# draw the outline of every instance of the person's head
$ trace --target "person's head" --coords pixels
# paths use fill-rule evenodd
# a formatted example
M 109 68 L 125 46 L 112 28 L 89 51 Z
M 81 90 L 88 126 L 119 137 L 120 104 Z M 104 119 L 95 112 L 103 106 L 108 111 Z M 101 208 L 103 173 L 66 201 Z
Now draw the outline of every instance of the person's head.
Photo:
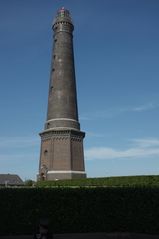
M 40 220 L 39 229 L 40 233 L 45 234 L 48 232 L 48 219 L 44 218 Z

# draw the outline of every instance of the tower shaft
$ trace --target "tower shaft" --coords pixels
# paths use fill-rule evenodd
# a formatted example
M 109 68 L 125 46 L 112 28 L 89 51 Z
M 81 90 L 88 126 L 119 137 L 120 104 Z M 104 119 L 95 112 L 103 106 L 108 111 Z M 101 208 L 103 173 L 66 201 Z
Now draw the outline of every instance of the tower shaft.
M 41 139 L 41 148 L 39 170 L 39 179 L 43 179 L 49 180 L 86 177 L 84 163 L 83 140 L 85 133 L 80 131 L 80 126 L 78 118 L 77 96 L 76 89 L 75 69 L 74 64 L 73 41 L 73 34 L 72 34 L 74 27 L 68 10 L 61 8 L 58 12 L 52 27 L 54 32 L 53 41 L 53 47 L 51 67 L 49 90 L 47 118 L 45 125 L 44 131 L 40 133 Z
M 49 95 L 47 120 L 50 124 L 46 126 L 46 128 L 59 127 L 69 127 L 79 129 L 78 117 L 77 102 L 76 90 L 75 73 L 74 63 L 73 44 L 73 37 L 72 33 L 73 29 L 73 25 L 71 23 L 62 21 L 60 19 L 53 24 L 54 36 L 54 42 L 51 67 L 52 69 L 51 74 Z

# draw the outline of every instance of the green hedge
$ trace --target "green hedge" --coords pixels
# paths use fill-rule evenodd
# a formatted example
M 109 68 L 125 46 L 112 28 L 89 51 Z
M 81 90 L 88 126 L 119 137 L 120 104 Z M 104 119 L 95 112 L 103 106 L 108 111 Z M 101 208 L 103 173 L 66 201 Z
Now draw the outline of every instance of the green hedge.
M 159 186 L 159 176 L 127 176 L 123 177 L 116 177 L 98 178 L 94 178 L 78 179 L 68 180 L 50 181 L 41 181 L 37 182 L 37 187 L 44 187 L 67 186 L 91 186 L 115 186 Z
M 85 232 L 128 232 L 151 233 L 159 233 L 159 188 L 134 187 L 130 188 L 122 187 L 123 188 L 118 187 L 110 188 L 107 187 L 103 188 L 32 188 L 11 189 L 13 188 L 0 189 L 0 234 L 9 234 L 34 233 L 37 224 L 41 217 L 48 217 L 50 222 L 50 228 L 54 233 Z

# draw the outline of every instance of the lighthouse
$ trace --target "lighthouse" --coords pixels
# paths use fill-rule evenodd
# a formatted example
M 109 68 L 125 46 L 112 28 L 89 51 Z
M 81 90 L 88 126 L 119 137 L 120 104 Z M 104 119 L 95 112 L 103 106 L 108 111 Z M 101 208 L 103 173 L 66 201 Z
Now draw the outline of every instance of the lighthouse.
M 73 46 L 73 34 L 74 26 L 69 11 L 64 8 L 58 10 L 52 26 L 53 32 L 53 44 L 51 66 L 50 79 L 48 97 L 48 103 L 47 116 L 43 132 L 40 133 L 41 141 L 40 159 L 39 166 L 38 180 L 58 180 L 63 179 L 86 178 L 84 159 L 83 140 L 86 134 L 80 130 L 80 126 L 78 112 L 75 70 Z

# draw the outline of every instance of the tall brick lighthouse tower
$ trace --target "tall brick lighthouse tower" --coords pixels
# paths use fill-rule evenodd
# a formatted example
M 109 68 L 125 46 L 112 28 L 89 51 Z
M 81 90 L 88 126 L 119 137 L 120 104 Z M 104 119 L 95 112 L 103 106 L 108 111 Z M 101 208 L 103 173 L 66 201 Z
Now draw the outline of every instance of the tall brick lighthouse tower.
M 85 133 L 80 130 L 80 126 L 78 118 L 77 98 L 74 61 L 73 44 L 73 36 L 72 34 L 74 27 L 68 10 L 62 8 L 58 11 L 52 27 L 54 34 L 53 39 L 54 39 L 52 56 L 50 80 L 48 102 L 48 106 L 47 119 L 45 125 L 44 131 L 40 133 L 41 139 L 41 148 L 38 180 L 45 180 L 68 179 L 77 178 L 85 178 L 86 176 L 84 164 L 83 139 L 85 137 Z

